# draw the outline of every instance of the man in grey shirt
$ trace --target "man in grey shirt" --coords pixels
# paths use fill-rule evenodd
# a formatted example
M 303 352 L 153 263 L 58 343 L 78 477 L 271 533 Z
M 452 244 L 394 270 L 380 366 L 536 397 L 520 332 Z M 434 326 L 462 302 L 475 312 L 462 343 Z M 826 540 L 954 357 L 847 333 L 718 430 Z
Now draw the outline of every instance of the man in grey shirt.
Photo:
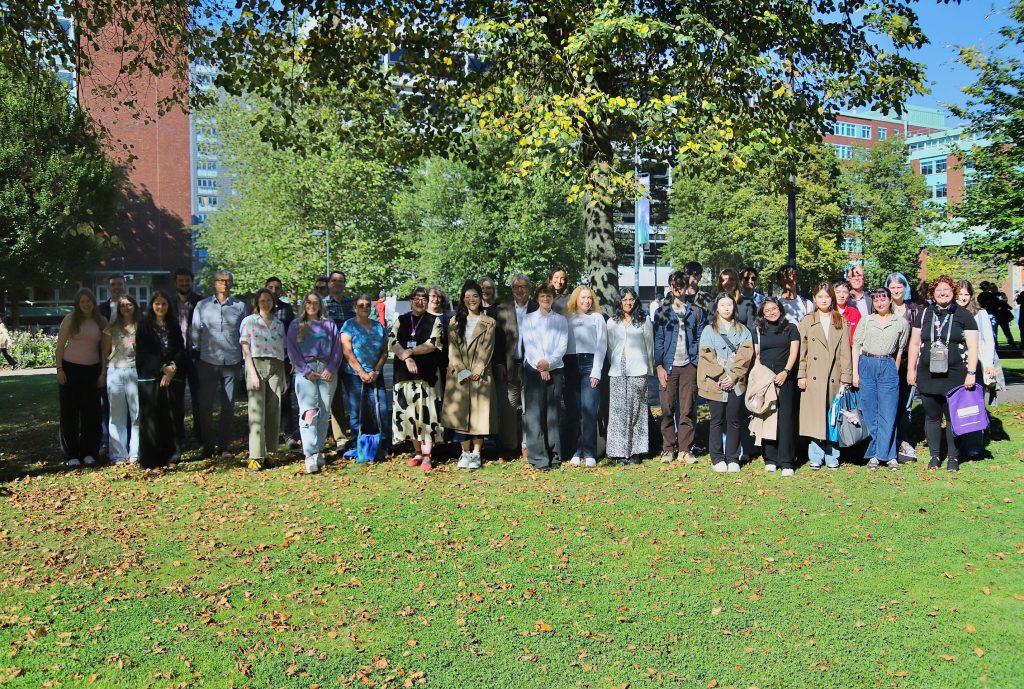
M 231 429 L 233 414 L 233 398 L 236 382 L 242 380 L 242 353 L 239 339 L 240 324 L 247 312 L 244 302 L 229 296 L 233 285 L 233 276 L 228 270 L 216 272 L 213 283 L 213 296 L 200 300 L 192 313 L 191 344 L 199 353 L 200 403 L 200 428 L 204 457 L 212 456 L 218 447 L 222 452 L 222 459 L 229 459 L 233 457 L 228 450 L 231 440 Z M 214 428 L 213 411 L 215 397 L 219 397 L 220 417 L 218 427 Z

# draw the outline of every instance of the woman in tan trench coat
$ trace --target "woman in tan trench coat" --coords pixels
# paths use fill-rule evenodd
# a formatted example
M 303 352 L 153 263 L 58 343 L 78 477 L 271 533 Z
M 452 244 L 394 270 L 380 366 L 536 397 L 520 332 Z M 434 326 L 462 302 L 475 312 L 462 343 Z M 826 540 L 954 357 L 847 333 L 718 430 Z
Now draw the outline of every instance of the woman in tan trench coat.
M 819 470 L 824 462 L 830 470 L 839 468 L 839 447 L 827 440 L 827 422 L 828 408 L 835 396 L 852 383 L 852 362 L 849 325 L 838 310 L 834 290 L 830 283 L 824 282 L 816 286 L 812 295 L 815 310 L 800 321 L 799 327 L 801 346 L 797 383 L 801 391 L 799 422 L 800 435 L 808 437 L 810 441 L 808 452 L 810 469 Z
M 496 321 L 483 313 L 482 290 L 476 282 L 467 281 L 462 288 L 456 316 L 449 323 L 447 379 L 443 401 L 442 425 L 453 430 L 463 449 L 457 468 L 477 469 L 481 467 L 481 453 L 484 437 L 497 431 L 498 406 L 496 402 L 496 386 L 492 371 L 492 358 L 496 336 Z

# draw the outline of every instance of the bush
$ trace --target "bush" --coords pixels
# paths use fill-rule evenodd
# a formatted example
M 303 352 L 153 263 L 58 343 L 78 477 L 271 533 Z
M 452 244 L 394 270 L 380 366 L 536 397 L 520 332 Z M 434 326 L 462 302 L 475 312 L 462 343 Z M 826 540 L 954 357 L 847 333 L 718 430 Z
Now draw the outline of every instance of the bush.
M 56 343 L 56 336 L 39 333 L 34 334 L 24 330 L 15 330 L 10 332 L 12 347 L 8 350 L 21 368 L 45 368 L 54 366 Z M 7 367 L 7 361 L 0 359 L 0 366 Z

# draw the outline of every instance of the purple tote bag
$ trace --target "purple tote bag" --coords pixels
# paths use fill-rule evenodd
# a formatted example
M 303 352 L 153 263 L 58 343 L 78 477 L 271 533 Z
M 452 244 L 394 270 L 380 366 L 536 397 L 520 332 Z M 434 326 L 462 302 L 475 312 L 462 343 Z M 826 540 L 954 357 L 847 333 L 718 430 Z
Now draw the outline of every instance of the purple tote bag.
M 947 393 L 953 432 L 957 437 L 973 432 L 984 430 L 989 426 L 989 419 L 985 404 L 984 387 L 976 384 L 972 391 L 960 385 Z

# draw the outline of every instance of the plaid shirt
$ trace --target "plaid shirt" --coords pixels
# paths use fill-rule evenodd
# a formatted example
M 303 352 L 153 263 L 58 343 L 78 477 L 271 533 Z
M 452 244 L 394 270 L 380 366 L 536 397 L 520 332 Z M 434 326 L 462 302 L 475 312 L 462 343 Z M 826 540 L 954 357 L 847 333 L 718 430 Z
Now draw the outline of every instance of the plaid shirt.
M 354 304 L 354 299 L 348 295 L 344 295 L 340 300 L 335 300 L 332 296 L 328 295 L 323 301 L 325 315 L 329 320 L 333 321 L 340 331 L 341 326 L 349 319 L 355 317 Z

